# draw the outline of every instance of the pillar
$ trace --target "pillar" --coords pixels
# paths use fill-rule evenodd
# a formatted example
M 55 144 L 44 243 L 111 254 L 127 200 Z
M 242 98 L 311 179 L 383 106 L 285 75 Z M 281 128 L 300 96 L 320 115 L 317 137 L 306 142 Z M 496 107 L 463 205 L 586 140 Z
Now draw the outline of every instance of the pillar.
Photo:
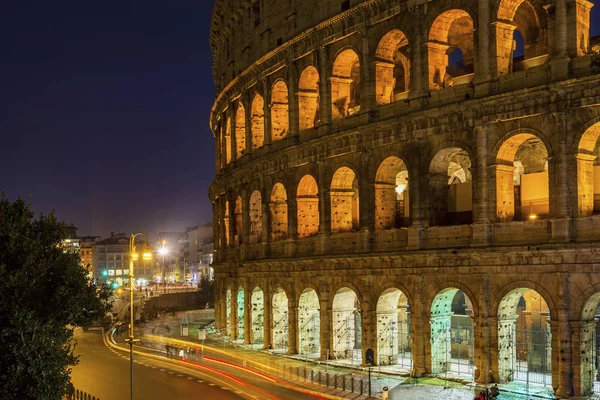
M 245 120 L 245 124 L 246 128 L 245 130 L 246 138 L 245 142 L 246 146 L 246 154 L 250 154 L 252 151 L 252 128 L 251 130 L 252 125 L 251 120 L 252 112 L 251 108 L 252 104 L 251 103 L 251 99 L 244 102 Z M 242 99 L 239 100 L 242 101 Z
M 363 366 L 369 366 L 366 362 L 366 353 L 369 348 L 373 349 L 374 353 L 374 365 L 378 363 L 378 358 L 377 354 L 378 350 L 377 341 L 377 318 L 376 309 L 373 309 L 368 302 L 363 301 L 361 304 L 361 321 L 362 339 L 361 343 L 362 361 Z
M 477 25 L 478 49 L 478 53 L 477 57 L 479 61 L 478 75 L 477 73 L 475 77 L 477 82 L 486 82 L 491 79 L 490 66 L 490 59 L 491 61 L 489 50 L 491 44 L 489 39 L 491 38 L 489 29 L 490 21 L 490 4 L 489 0 L 478 0 L 478 20 Z
M 289 132 L 288 136 L 297 136 L 299 132 L 299 112 L 298 89 L 298 78 L 295 64 L 289 62 L 287 65 L 287 76 L 288 98 L 288 119 Z
M 594 382 L 597 372 L 595 367 L 594 352 L 594 347 L 597 321 L 592 320 L 586 321 L 570 321 L 571 330 L 573 377 L 573 396 L 586 397 L 592 395 Z
M 361 65 L 360 63 L 361 71 L 361 112 L 371 110 L 376 104 L 376 84 L 375 80 L 376 76 L 373 63 L 369 61 L 371 57 L 369 46 L 369 39 L 366 32 L 366 28 L 363 28 L 361 35 Z
M 552 242 L 562 242 L 569 241 L 572 235 L 571 230 L 571 222 L 569 213 L 570 207 L 568 170 L 567 153 L 567 137 L 568 133 L 567 122 L 567 117 L 565 113 L 559 113 L 556 119 L 555 148 L 555 156 L 549 160 L 549 178 L 550 206 Z
M 587 54 L 589 50 L 590 28 L 590 12 L 594 4 L 587 0 L 567 0 L 567 55 L 572 58 L 582 56 Z
M 426 28 L 421 26 L 422 31 L 417 33 L 414 37 L 414 44 L 410 45 L 413 50 L 411 52 L 412 59 L 410 65 L 410 80 L 409 84 L 410 96 L 411 99 L 420 97 L 424 97 L 429 89 L 428 78 L 428 63 L 427 48 L 423 42 L 423 38 L 427 37 Z M 421 104 L 419 102 L 415 102 L 417 106 Z
M 328 56 L 326 47 L 320 47 L 318 53 L 319 86 L 320 98 L 319 110 L 320 118 L 319 124 L 322 125 L 327 124 L 331 122 L 331 113 L 332 105 L 331 100 L 330 73 L 330 69 Z
M 434 226 L 441 226 L 446 225 L 446 221 L 448 210 L 448 197 L 449 193 L 448 178 L 447 174 L 441 173 L 431 173 L 429 176 L 429 183 L 430 189 L 429 193 L 430 223 Z
M 555 4 L 554 9 L 555 13 L 554 17 L 555 25 L 555 34 L 554 51 L 551 55 L 551 59 L 550 63 L 551 67 L 551 75 L 553 80 L 562 80 L 567 78 L 569 74 L 569 64 L 570 60 L 568 56 L 567 49 L 568 34 L 567 33 L 567 11 L 566 0 L 555 0 Z
M 291 292 L 289 297 L 288 295 L 288 348 L 287 355 L 293 355 L 298 354 L 298 307 L 295 300 L 295 295 L 293 298 Z
M 327 360 L 331 357 L 333 345 L 333 339 L 332 326 L 331 322 L 333 318 L 332 306 L 330 305 L 328 300 L 320 299 L 320 350 L 321 354 L 320 359 L 323 360 Z
M 496 218 L 498 222 L 502 222 L 513 221 L 515 213 L 514 194 L 514 166 L 512 165 L 497 164 L 493 167 L 495 171 L 495 176 L 496 186 L 495 190 L 496 196 Z
M 577 189 L 577 212 L 575 217 L 584 217 L 593 215 L 594 205 L 594 190 L 593 186 L 594 180 L 594 174 L 593 169 L 596 156 L 587 154 L 578 153 L 574 157 L 576 165 L 577 177 L 576 187 Z
M 270 145 L 272 142 L 271 119 L 271 90 L 270 83 L 266 78 L 262 78 L 261 80 L 263 88 L 264 104 L 264 145 Z
M 505 75 L 511 73 L 510 69 L 512 65 L 513 51 L 513 36 L 516 26 L 510 23 L 499 21 L 497 21 L 492 24 L 494 32 L 495 41 L 493 44 L 495 47 L 495 62 L 493 66 L 494 67 L 496 76 Z M 485 0 L 481 0 L 481 1 L 485 2 Z
M 263 349 L 272 349 L 272 337 L 273 333 L 272 318 L 272 294 L 268 285 L 264 290 L 263 294 L 264 298 L 263 302 L 264 310 L 263 329 L 264 327 L 264 344 Z
M 251 303 L 252 289 L 245 288 L 244 291 L 244 344 L 251 344 L 252 320 L 252 307 Z
M 231 314 L 229 317 L 230 318 L 231 334 L 231 339 L 235 341 L 238 337 L 238 307 L 239 307 L 237 299 L 238 290 L 238 286 L 234 285 L 231 291 L 231 300 L 230 304 Z
M 553 364 L 558 362 L 559 380 L 556 395 L 561 398 L 569 398 L 574 394 L 572 377 L 574 373 L 572 346 L 572 333 L 570 323 L 570 314 L 569 310 L 570 296 L 569 284 L 570 278 L 569 274 L 560 274 L 558 313 L 558 347 L 559 357 L 554 357 L 555 352 L 553 343 L 553 355 L 552 360 Z

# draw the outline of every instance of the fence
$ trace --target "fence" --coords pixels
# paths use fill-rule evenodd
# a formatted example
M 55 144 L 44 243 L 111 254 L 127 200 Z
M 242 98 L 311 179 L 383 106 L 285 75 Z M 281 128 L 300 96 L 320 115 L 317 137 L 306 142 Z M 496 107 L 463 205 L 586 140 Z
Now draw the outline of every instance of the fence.
M 71 394 L 67 394 L 64 398 L 64 400 L 100 400 L 100 399 L 85 392 L 77 389 L 74 389 L 74 390 Z

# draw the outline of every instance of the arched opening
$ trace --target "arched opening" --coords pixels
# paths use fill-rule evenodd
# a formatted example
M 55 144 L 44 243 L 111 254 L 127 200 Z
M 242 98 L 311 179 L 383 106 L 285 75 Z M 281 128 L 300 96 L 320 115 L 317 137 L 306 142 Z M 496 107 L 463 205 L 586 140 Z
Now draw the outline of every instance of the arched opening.
M 278 80 L 274 85 L 272 89 L 271 104 L 271 125 L 272 139 L 273 141 L 280 140 L 286 137 L 289 131 L 289 119 L 288 96 L 288 90 L 287 86 L 283 80 Z
M 299 182 L 297 190 L 298 233 L 298 237 L 303 238 L 313 236 L 317 234 L 319 229 L 319 208 L 318 187 L 315 179 L 310 175 L 305 175 Z
M 378 365 L 398 365 L 403 368 L 411 369 L 412 365 L 410 308 L 407 297 L 398 289 L 394 288 L 390 288 L 383 293 L 379 298 L 376 309 L 377 317 L 377 329 Z
M 235 219 L 235 236 L 236 246 L 241 245 L 243 241 L 243 210 L 242 199 L 239 195 L 236 200 L 235 207 L 234 215 Z
M 288 215 L 287 194 L 284 186 L 280 183 L 276 183 L 273 187 L 271 193 L 269 211 L 270 209 L 271 233 L 271 240 L 274 241 L 286 239 L 288 234 Z
M 235 134 L 236 142 L 236 154 L 238 158 L 242 157 L 246 152 L 246 122 L 245 109 L 243 105 L 240 100 L 237 105 L 236 116 L 236 130 Z
M 300 77 L 298 89 L 299 121 L 299 129 L 302 130 L 312 128 L 316 125 L 319 120 L 319 75 L 317 70 L 314 66 L 310 66 L 305 68 Z
M 276 350 L 280 350 L 287 351 L 289 338 L 288 337 L 288 329 L 289 325 L 288 312 L 288 296 L 282 288 L 277 288 L 273 296 L 272 303 L 272 309 L 273 347 Z
M 501 0 L 498 9 L 498 21 L 494 24 L 497 30 L 496 37 L 498 68 L 498 73 L 503 74 L 525 70 L 532 67 L 546 63 L 548 59 L 547 34 L 547 12 L 541 2 L 535 2 L 527 0 Z
M 229 116 L 226 121 L 224 137 L 225 153 L 225 158 L 226 164 L 230 164 L 232 160 L 232 145 L 231 136 L 232 126 L 231 119 Z
M 299 298 L 298 311 L 298 329 L 299 335 L 298 339 L 299 351 L 300 355 L 312 356 L 316 358 L 320 357 L 320 305 L 317 293 L 314 289 L 305 289 Z
M 439 151 L 433 158 L 430 165 L 429 179 L 430 191 L 430 225 L 437 226 L 455 224 L 468 224 L 472 222 L 472 190 L 471 161 L 467 152 L 459 148 L 448 148 Z
M 600 293 L 594 293 L 586 302 L 582 311 L 580 334 L 581 338 L 580 347 L 580 366 L 581 394 L 585 396 L 590 396 L 594 393 L 600 393 Z
M 357 113 L 360 109 L 360 63 L 358 55 L 352 49 L 347 49 L 340 53 L 336 58 L 333 64 L 332 75 L 330 79 L 331 85 L 332 115 L 332 119 L 340 119 Z
M 499 382 L 503 383 L 513 381 L 521 381 L 535 384 L 552 385 L 551 362 L 551 338 L 550 317 L 548 305 L 541 295 L 532 289 L 521 288 L 510 291 L 499 303 L 498 319 Z
M 437 294 L 432 304 L 430 316 L 431 338 L 432 375 L 472 379 L 474 370 L 474 338 L 473 307 L 469 298 L 460 290 L 456 288 L 447 288 Z
M 549 197 L 548 152 L 542 141 L 534 135 L 522 133 L 514 135 L 504 142 L 498 152 L 496 170 L 496 193 L 497 217 L 499 221 L 524 220 L 534 220 L 547 217 L 549 213 Z
M 400 158 L 392 156 L 385 159 L 379 167 L 376 174 L 375 191 L 375 229 L 379 230 L 383 229 L 398 228 L 410 226 L 410 213 L 408 183 L 408 171 L 406 165 Z
M 472 82 L 474 70 L 474 52 L 473 21 L 466 11 L 454 9 L 443 13 L 436 18 L 430 30 L 428 40 L 429 74 L 429 85 L 431 90 L 444 88 Z M 458 56 L 455 50 L 459 50 L 462 57 Z
M 335 173 L 332 179 L 330 192 L 331 208 L 331 233 L 347 232 L 359 229 L 359 189 L 357 176 L 349 167 L 341 167 Z
M 262 197 L 259 191 L 257 190 L 252 193 L 250 200 L 250 243 L 254 244 L 262 241 Z
M 250 341 L 252 345 L 260 345 L 264 344 L 264 295 L 263 290 L 256 286 L 253 290 L 251 297 L 252 316 L 251 327 L 251 339 Z
M 232 337 L 231 321 L 232 315 L 231 302 L 232 304 L 232 292 L 230 288 L 228 288 L 226 294 L 226 333 L 227 337 Z
M 244 298 L 244 289 L 240 286 L 237 293 L 237 307 L 238 305 L 237 314 L 237 339 L 243 342 L 244 338 L 244 313 L 245 309 Z
M 362 335 L 361 310 L 357 294 L 351 288 L 343 287 L 334 295 L 332 312 L 333 320 L 332 326 L 333 330 L 333 352 L 334 358 L 338 359 L 351 360 L 360 363 L 362 359 L 361 346 Z
M 404 33 L 398 30 L 393 30 L 384 35 L 379 44 L 376 53 L 375 70 L 376 68 L 376 98 L 377 104 L 386 104 L 407 98 L 408 94 L 410 78 L 410 64 L 408 40 Z
M 252 144 L 252 149 L 254 150 L 259 148 L 264 145 L 264 100 L 262 96 L 256 93 L 252 102 L 251 111 L 251 122 Z
M 578 148 L 578 153 L 576 157 L 577 163 L 577 183 L 578 205 L 578 216 L 588 216 L 600 212 L 600 156 L 600 142 L 598 139 L 600 136 L 600 123 L 596 123 L 586 130 L 580 140 Z

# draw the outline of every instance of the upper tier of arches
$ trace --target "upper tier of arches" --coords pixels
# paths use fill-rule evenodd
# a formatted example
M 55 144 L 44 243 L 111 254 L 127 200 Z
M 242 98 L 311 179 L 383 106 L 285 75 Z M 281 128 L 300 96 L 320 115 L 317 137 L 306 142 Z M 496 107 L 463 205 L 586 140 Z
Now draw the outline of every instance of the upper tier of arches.
M 219 92 L 211 120 L 217 147 L 217 171 L 225 168 L 236 160 L 277 142 L 295 137 L 311 137 L 313 131 L 322 126 L 341 125 L 345 119 L 367 114 L 371 117 L 389 113 L 393 109 L 411 109 L 413 103 L 434 105 L 438 102 L 459 101 L 496 92 L 504 92 L 567 78 L 573 67 L 569 67 L 568 59 L 590 55 L 589 25 L 592 2 L 563 0 L 549 5 L 544 0 L 490 0 L 488 5 L 490 18 L 481 17 L 479 9 L 486 1 L 428 1 L 426 13 L 422 5 L 409 11 L 400 7 L 400 12 L 360 30 L 356 28 L 361 17 L 355 14 L 354 24 L 344 28 L 349 33 L 341 40 L 318 39 L 319 45 L 304 43 L 310 35 L 281 50 L 285 57 L 270 56 L 246 72 L 240 72 L 227 87 Z M 487 85 L 494 80 L 499 81 L 493 89 L 477 89 L 479 85 Z M 369 7 L 369 0 L 356 7 Z M 334 30 L 343 18 L 330 26 Z

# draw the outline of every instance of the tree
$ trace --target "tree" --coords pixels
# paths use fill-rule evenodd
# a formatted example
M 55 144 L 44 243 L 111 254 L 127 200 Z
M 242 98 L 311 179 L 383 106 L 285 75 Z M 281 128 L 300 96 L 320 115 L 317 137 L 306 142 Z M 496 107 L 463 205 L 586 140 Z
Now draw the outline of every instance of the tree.
M 77 358 L 74 354 L 73 328 L 77 326 L 88 327 L 96 320 L 103 317 L 110 309 L 109 299 L 112 291 L 106 286 L 98 287 L 91 282 L 80 262 L 79 255 L 60 247 L 65 227 L 53 214 L 35 218 L 29 204 L 21 199 L 11 203 L 3 194 L 0 200 L 0 399 L 36 399 L 61 400 L 70 382 L 71 367 L 77 364 Z

